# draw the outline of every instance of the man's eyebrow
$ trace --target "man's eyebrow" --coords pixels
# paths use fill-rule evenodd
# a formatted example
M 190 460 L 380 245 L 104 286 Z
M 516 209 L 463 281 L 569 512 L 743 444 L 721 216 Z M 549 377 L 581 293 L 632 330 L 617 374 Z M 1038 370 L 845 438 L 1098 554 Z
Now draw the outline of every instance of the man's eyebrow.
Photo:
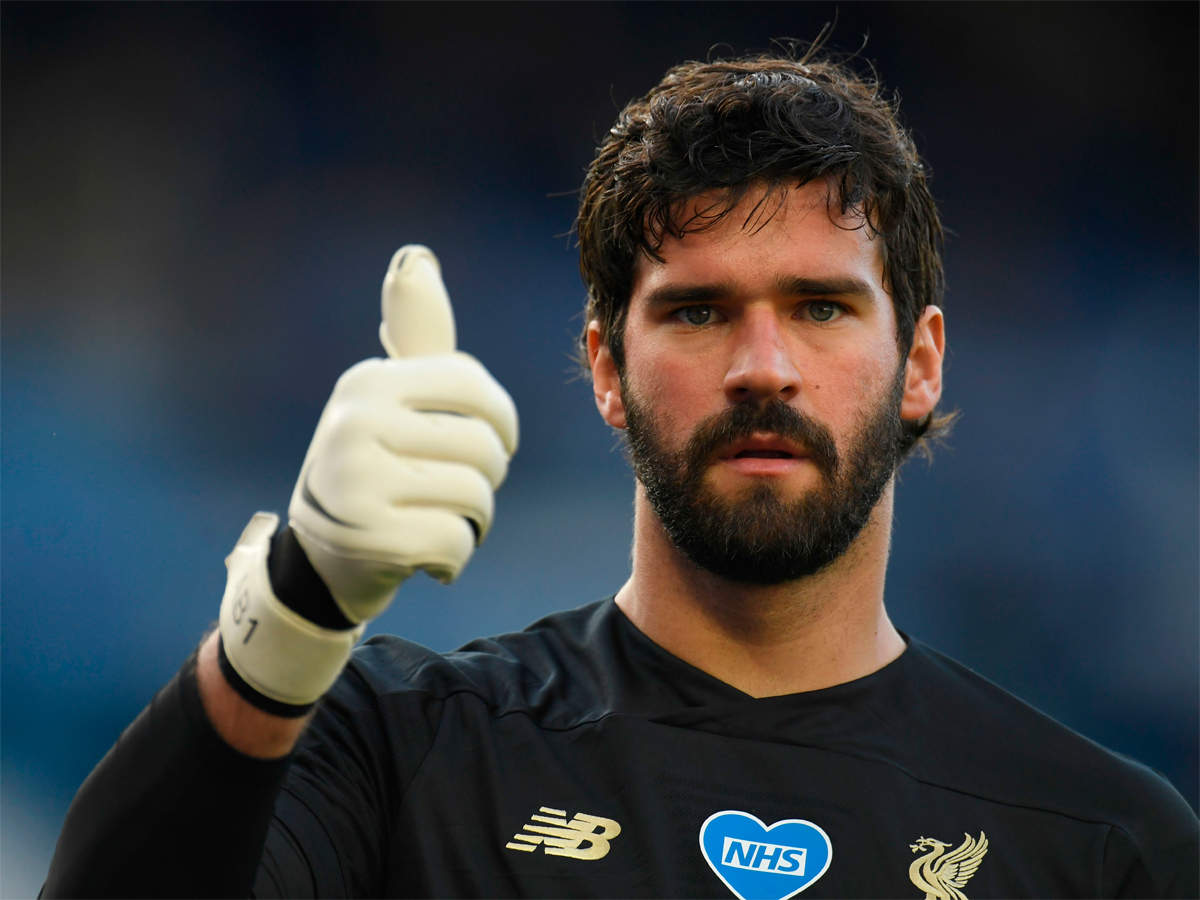
M 875 295 L 872 287 L 868 282 L 852 276 L 806 277 L 800 276 L 784 276 L 776 280 L 775 287 L 779 293 L 789 296 L 842 296 L 873 300 Z M 709 303 L 737 293 L 735 285 L 719 282 L 689 285 L 664 285 L 649 292 L 645 302 L 649 308 L 680 305 Z
M 692 285 L 665 285 L 650 291 L 645 300 L 648 307 L 660 307 L 691 303 L 700 304 L 716 300 L 733 292 L 732 286 L 719 283 Z
M 786 276 L 777 280 L 776 287 L 782 294 L 801 296 L 822 296 L 831 295 L 860 297 L 869 300 L 874 298 L 874 290 L 870 284 L 853 276 L 837 276 L 814 278 L 795 276 Z

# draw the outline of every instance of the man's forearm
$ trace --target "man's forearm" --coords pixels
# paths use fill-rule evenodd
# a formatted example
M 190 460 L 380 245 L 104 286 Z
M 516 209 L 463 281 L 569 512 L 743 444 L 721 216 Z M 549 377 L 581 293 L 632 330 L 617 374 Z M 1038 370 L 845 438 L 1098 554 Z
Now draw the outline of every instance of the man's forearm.
M 257 737 L 251 736 L 258 722 L 237 710 L 208 675 L 210 699 L 202 702 L 197 683 L 197 659 L 195 655 L 138 716 L 83 784 L 68 812 L 43 891 L 42 897 L 249 896 L 277 795 L 289 762 L 270 752 L 294 741 L 269 723 Z M 261 752 L 259 759 L 228 744 L 204 710 L 212 705 L 230 735 Z M 212 656 L 216 648 L 211 635 L 199 654 Z M 303 727 L 300 720 L 284 720 L 296 732 Z M 206 662 L 221 679 L 213 657 Z

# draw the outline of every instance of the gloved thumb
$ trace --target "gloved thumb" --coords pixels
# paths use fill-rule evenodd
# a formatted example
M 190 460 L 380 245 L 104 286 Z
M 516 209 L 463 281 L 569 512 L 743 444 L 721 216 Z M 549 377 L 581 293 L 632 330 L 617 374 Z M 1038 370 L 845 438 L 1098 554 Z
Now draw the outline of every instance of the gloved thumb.
M 434 253 L 424 245 L 404 245 L 393 256 L 384 279 L 382 289 L 382 320 L 380 328 L 380 339 L 389 357 L 394 358 L 452 353 L 456 348 L 456 332 L 452 306 L 442 279 L 440 266 Z

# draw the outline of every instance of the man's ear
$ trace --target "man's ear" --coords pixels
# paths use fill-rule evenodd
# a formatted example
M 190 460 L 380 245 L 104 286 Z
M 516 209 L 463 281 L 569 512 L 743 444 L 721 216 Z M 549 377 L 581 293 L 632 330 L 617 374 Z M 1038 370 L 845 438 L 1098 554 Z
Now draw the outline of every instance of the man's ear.
M 942 372 L 945 349 L 945 333 L 943 312 L 937 306 L 929 305 L 924 310 L 915 326 L 913 339 L 906 362 L 904 390 L 900 412 L 902 420 L 920 421 L 932 412 L 940 399 L 942 390 Z
M 620 380 L 615 361 L 609 348 L 601 339 L 599 321 L 593 320 L 588 323 L 587 336 L 587 352 L 592 375 L 594 397 L 597 408 L 605 422 L 615 428 L 624 429 L 626 424 L 625 410 L 621 393 Z

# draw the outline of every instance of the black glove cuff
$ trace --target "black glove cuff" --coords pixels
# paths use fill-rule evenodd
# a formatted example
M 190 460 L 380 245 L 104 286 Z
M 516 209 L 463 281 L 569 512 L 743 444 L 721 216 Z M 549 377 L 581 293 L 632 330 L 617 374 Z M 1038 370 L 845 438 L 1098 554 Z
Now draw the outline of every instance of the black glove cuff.
M 283 525 L 276 532 L 272 539 L 268 560 L 268 573 L 272 589 L 279 600 L 287 607 L 312 623 L 327 629 L 348 629 L 356 627 L 356 623 L 348 620 L 337 605 L 326 586 L 311 564 L 289 526 Z

